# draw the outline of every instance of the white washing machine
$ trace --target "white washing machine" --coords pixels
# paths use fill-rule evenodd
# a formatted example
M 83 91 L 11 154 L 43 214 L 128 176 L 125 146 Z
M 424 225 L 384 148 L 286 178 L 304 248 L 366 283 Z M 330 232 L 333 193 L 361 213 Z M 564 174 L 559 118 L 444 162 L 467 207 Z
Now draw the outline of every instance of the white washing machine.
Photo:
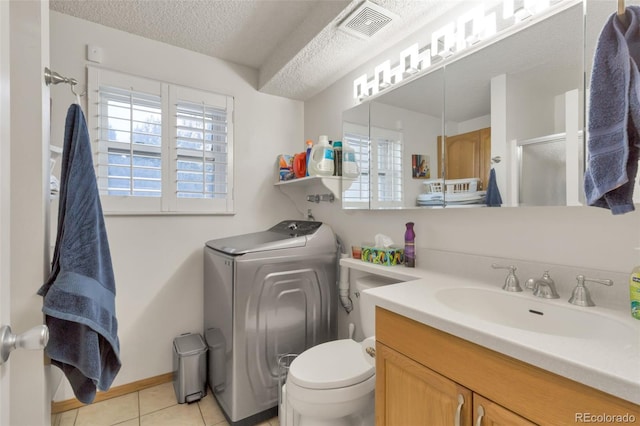
M 208 375 L 211 388 L 229 423 L 235 426 L 253 425 L 277 415 L 279 370 L 278 357 L 285 354 L 298 354 L 311 347 L 336 338 L 337 332 L 336 316 L 338 299 L 336 278 L 338 249 L 335 235 L 329 226 L 320 222 L 291 220 L 281 222 L 265 231 L 208 241 L 204 251 L 204 331 L 216 342 L 207 342 L 215 361 L 208 364 L 215 369 L 225 371 L 210 371 Z

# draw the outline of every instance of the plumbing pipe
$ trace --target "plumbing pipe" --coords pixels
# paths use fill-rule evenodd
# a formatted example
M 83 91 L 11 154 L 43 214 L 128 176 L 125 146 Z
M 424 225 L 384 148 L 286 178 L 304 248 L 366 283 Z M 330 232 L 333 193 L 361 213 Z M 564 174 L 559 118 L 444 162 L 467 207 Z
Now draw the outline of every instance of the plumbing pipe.
M 349 296 L 350 285 L 349 282 L 349 271 L 348 267 L 344 266 L 340 266 L 339 289 L 339 294 L 340 302 L 348 314 L 353 310 L 353 305 L 352 301 Z M 348 257 L 348 253 L 340 253 L 340 257 L 344 258 Z

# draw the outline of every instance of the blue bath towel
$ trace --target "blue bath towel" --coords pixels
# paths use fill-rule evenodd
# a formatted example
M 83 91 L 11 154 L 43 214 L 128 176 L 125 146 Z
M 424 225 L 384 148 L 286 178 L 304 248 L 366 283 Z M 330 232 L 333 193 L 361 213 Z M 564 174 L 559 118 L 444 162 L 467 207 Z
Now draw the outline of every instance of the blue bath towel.
M 490 207 L 501 207 L 502 199 L 497 185 L 496 178 L 495 169 L 492 168 L 490 171 L 489 181 L 487 186 L 486 197 L 486 205 Z
M 50 276 L 37 293 L 44 296 L 43 310 L 50 333 L 50 339 L 45 351 L 55 365 L 62 369 L 69 381 L 78 400 L 84 403 L 93 403 L 97 389 L 108 390 L 121 366 L 115 309 L 115 283 L 109 247 L 93 164 L 89 137 L 84 115 L 79 105 L 73 103 L 67 113 L 63 151 L 57 236 Z
M 591 80 L 589 104 L 588 145 L 589 152 L 584 180 L 587 204 L 610 209 L 613 214 L 623 214 L 634 210 L 632 198 L 638 166 L 638 157 L 640 149 L 640 139 L 638 131 L 640 124 L 640 75 L 638 68 L 640 57 L 640 6 L 630 6 L 626 8 L 627 27 L 613 14 L 602 29 L 595 52 Z

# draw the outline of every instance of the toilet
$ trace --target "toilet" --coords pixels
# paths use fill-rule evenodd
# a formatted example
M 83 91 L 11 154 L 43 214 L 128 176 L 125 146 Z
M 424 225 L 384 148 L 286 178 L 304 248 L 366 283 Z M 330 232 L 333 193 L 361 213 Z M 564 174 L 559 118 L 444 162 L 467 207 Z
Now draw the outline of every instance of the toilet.
M 375 348 L 375 307 L 359 304 L 362 299 L 355 297 L 353 301 L 359 311 L 362 330 L 366 338 L 360 343 L 350 339 L 342 339 L 321 344 L 308 349 L 294 359 L 290 366 L 285 387 L 287 405 L 290 410 L 286 416 L 287 420 L 285 426 L 371 426 L 375 425 L 374 401 L 375 379 L 375 359 L 366 353 L 367 346 Z M 367 289 L 399 282 L 389 278 L 371 275 L 366 275 L 355 279 L 355 291 L 360 292 Z

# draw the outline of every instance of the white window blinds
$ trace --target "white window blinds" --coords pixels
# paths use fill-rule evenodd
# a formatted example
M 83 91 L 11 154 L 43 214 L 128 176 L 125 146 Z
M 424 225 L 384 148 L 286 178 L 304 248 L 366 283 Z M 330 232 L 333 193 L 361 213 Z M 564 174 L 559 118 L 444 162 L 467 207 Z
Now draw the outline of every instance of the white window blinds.
M 198 210 L 204 207 L 216 210 L 228 209 L 233 200 L 231 195 L 233 172 L 232 153 L 233 129 L 233 101 L 230 97 L 173 85 L 170 89 L 172 124 L 172 156 L 175 187 L 174 189 L 176 208 L 180 210 Z
M 343 194 L 343 206 L 346 208 L 363 208 L 368 207 L 369 203 L 370 188 L 369 145 L 368 133 L 366 128 L 357 128 L 355 124 L 353 129 L 346 129 L 348 123 L 345 123 L 345 131 L 343 135 L 343 142 L 350 148 L 354 149 L 356 162 L 360 171 L 359 175 Z
M 98 181 L 105 212 L 190 213 L 229 213 L 233 211 L 233 97 L 150 80 L 89 66 L 90 117 L 98 119 L 94 139 L 96 148 Z
M 403 205 L 403 152 L 402 133 L 394 130 L 372 127 L 371 130 L 371 155 L 373 159 L 371 175 L 372 175 L 371 184 L 374 189 L 372 196 L 371 205 L 372 208 L 388 208 L 399 207 Z
M 403 151 L 402 132 L 374 127 L 369 128 L 357 124 L 345 122 L 343 130 L 343 142 L 355 150 L 356 161 L 360 170 L 360 175 L 343 193 L 343 208 L 390 208 L 402 206 L 403 200 Z
M 227 192 L 226 174 L 227 170 L 227 130 L 226 111 L 221 109 L 182 102 L 177 104 L 176 126 L 177 130 L 177 196 L 189 198 L 215 198 L 224 197 Z
M 402 205 L 403 196 L 402 165 L 402 142 L 398 139 L 376 138 L 377 158 L 378 193 L 377 200 L 382 205 Z
M 105 152 L 107 161 L 98 164 L 105 167 L 100 172 L 100 186 L 107 195 L 161 197 L 162 183 L 161 168 L 162 124 L 161 101 L 159 96 L 148 95 L 106 86 L 99 88 L 100 132 L 100 152 Z

